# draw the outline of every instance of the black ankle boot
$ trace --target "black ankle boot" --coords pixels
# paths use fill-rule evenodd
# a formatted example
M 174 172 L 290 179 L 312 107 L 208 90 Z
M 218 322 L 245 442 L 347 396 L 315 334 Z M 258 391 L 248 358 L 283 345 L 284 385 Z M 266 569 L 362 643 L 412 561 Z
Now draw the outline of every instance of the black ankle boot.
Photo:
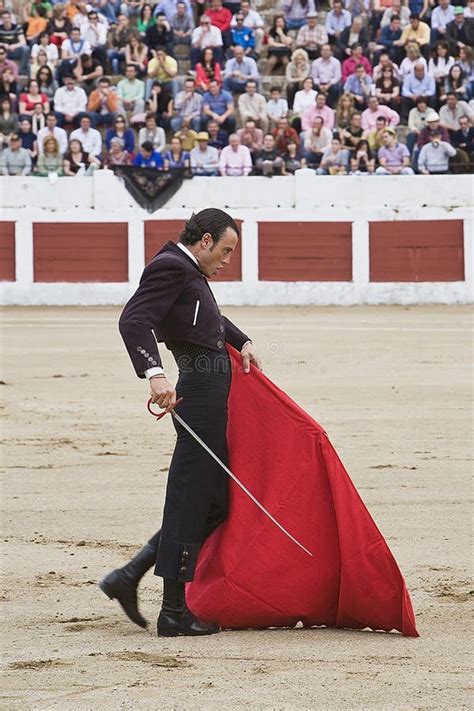
M 194 616 L 187 607 L 185 599 L 185 583 L 169 579 L 164 579 L 163 605 L 158 618 L 157 625 L 158 636 L 163 637 L 190 636 L 198 636 L 214 634 L 220 631 L 220 627 L 215 623 L 207 623 Z
M 154 546 L 146 544 L 128 564 L 121 568 L 113 571 L 102 580 L 99 584 L 100 589 L 111 599 L 117 599 L 129 619 L 142 628 L 146 628 L 148 623 L 146 619 L 141 615 L 138 609 L 137 592 L 138 583 L 145 573 L 155 564 L 157 551 Z

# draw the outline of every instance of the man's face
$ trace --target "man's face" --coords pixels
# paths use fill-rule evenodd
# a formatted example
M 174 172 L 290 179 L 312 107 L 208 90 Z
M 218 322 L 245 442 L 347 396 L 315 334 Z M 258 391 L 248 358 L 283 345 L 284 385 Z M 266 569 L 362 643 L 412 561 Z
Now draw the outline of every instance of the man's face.
M 80 40 L 80 31 L 77 29 L 73 29 L 70 34 L 71 38 L 71 41 L 74 43 L 78 43 Z
M 236 247 L 238 241 L 238 237 L 236 233 L 232 228 L 228 227 L 218 241 L 214 243 L 210 234 L 206 233 L 201 239 L 200 245 L 202 250 L 199 254 L 199 262 L 202 270 L 206 276 L 210 277 L 218 273 L 219 270 L 230 263 L 232 254 Z
M 231 136 L 229 139 L 229 144 L 234 151 L 238 151 L 237 150 L 240 144 L 240 140 L 238 136 Z
M 69 77 L 67 77 L 64 81 L 66 87 L 68 91 L 70 91 L 74 89 L 74 86 L 75 84 L 73 79 Z
M 184 3 L 178 3 L 177 8 L 177 13 L 179 17 L 184 17 L 186 13 L 186 7 Z
M 157 23 L 159 26 L 163 26 L 165 24 L 166 20 L 166 15 L 162 14 L 159 14 L 157 17 Z
M 192 81 L 186 81 L 185 84 L 185 91 L 189 93 L 193 93 L 195 88 L 194 82 Z
M 362 67 L 358 67 L 356 70 L 356 76 L 357 76 L 359 80 L 363 78 L 365 74 L 365 69 Z
M 376 128 L 379 132 L 385 129 L 386 123 L 387 122 L 383 119 L 377 119 L 376 122 Z
M 5 61 L 6 57 L 6 51 L 2 48 L 0 48 L 0 63 L 2 63 Z
M 331 50 L 329 45 L 323 45 L 321 49 L 321 55 L 326 61 L 331 55 Z
M 242 1 L 244 2 L 241 2 L 241 11 L 244 15 L 244 16 L 248 15 L 248 14 L 250 10 L 250 3 L 245 0 Z
M 333 139 L 332 142 L 332 150 L 335 154 L 336 153 L 341 149 L 341 144 L 339 140 L 337 139 Z
M 46 120 L 46 124 L 48 128 L 48 129 L 52 130 L 56 125 L 57 121 L 56 122 L 56 117 L 53 115 L 49 115 Z
M 462 25 L 464 21 L 464 15 L 460 13 L 461 14 L 455 14 L 454 19 L 457 24 Z
M 210 93 L 215 96 L 219 94 L 219 83 L 214 81 L 210 83 Z
M 264 139 L 264 146 L 265 150 L 269 151 L 273 150 L 274 146 L 274 140 L 273 136 L 269 135 L 266 135 Z
M 459 119 L 460 129 L 464 131 L 468 130 L 469 126 L 468 119 L 467 117 L 462 117 Z
M 382 138 L 384 145 L 389 146 L 391 146 L 393 138 L 391 134 L 389 132 L 385 131 L 384 131 L 382 135 Z
M 286 129 L 288 125 L 288 121 L 286 118 L 282 118 L 278 120 L 277 125 L 278 129 L 281 131 L 287 130 Z
M 427 110 L 427 106 L 426 102 L 422 101 L 417 104 L 418 111 L 421 113 L 423 113 Z
M 8 29 L 10 28 L 12 24 L 11 20 L 11 16 L 10 12 L 3 12 L 1 16 L 2 17 L 2 21 L 5 28 Z
M 97 24 L 98 18 L 97 14 L 93 13 L 92 12 L 89 16 L 89 22 L 93 25 Z
M 448 95 L 446 102 L 448 106 L 448 107 L 452 109 L 456 107 L 457 101 L 456 96 L 454 95 Z
M 395 14 L 399 15 L 401 8 L 401 4 L 400 0 L 393 0 L 392 3 L 392 10 L 393 14 Z
M 211 9 L 214 10 L 218 10 L 221 8 L 222 4 L 221 0 L 211 0 Z
M 251 96 L 255 94 L 256 92 L 256 87 L 255 83 L 251 82 L 249 82 L 246 86 L 246 92 Z
M 401 23 L 399 19 L 396 19 L 392 21 L 392 31 L 396 32 L 396 31 L 400 30 L 401 26 Z
M 410 20 L 412 28 L 415 30 L 417 30 L 419 23 L 419 19 L 417 18 L 411 18 Z
M 163 62 L 166 56 L 165 52 L 162 50 L 158 50 L 156 53 L 156 57 L 159 62 Z
M 25 120 L 22 120 L 20 124 L 21 131 L 24 133 L 29 133 L 30 131 L 30 125 L 29 121 Z
M 313 17 L 309 17 L 311 18 L 308 18 L 308 26 L 310 29 L 314 29 L 317 25 L 317 18 Z
M 13 137 L 10 142 L 10 148 L 15 151 L 19 149 L 21 145 L 21 140 L 18 138 L 13 139 Z
M 418 79 L 422 79 L 424 76 L 424 69 L 423 65 L 419 64 L 415 66 L 415 71 L 414 69 L 415 75 Z
M 280 97 L 280 92 L 278 91 L 272 91 L 271 94 L 271 99 L 274 101 L 278 101 L 278 100 Z
M 378 108 L 378 101 L 376 97 L 370 97 L 368 101 L 368 105 L 371 110 L 374 111 Z
M 341 13 L 342 9 L 342 4 L 339 2 L 334 2 L 333 6 L 334 8 L 334 10 L 337 15 Z
M 242 61 L 244 54 L 244 49 L 240 46 L 236 46 L 234 49 L 234 55 L 235 59 L 239 61 L 239 62 Z
M 362 56 L 362 47 L 360 46 L 356 46 L 352 51 L 353 56 L 358 59 Z
M 431 121 L 429 122 L 428 123 L 428 127 L 430 131 L 437 130 L 439 127 L 439 121 Z
M 247 131 L 252 132 L 255 130 L 255 122 L 253 121 L 248 121 L 245 123 L 245 127 Z
M 146 128 L 149 130 L 153 130 L 156 126 L 156 122 L 154 117 L 151 117 L 146 119 Z
M 321 131 L 323 123 L 319 117 L 317 117 L 314 121 L 313 128 L 313 132 L 318 133 Z
M 440 6 L 444 9 L 445 9 L 449 6 L 450 2 L 450 0 L 440 0 L 439 3 Z
M 126 75 L 127 79 L 132 80 L 134 80 L 136 76 L 136 70 L 134 67 L 130 66 L 126 68 Z
M 80 122 L 80 127 L 81 125 L 82 130 L 87 131 L 89 130 L 91 123 L 89 118 L 87 117 L 83 117 Z
M 316 98 L 316 106 L 320 111 L 326 104 L 326 98 L 324 94 L 318 94 Z
M 218 131 L 218 124 L 214 121 L 212 121 L 208 123 L 207 128 L 209 134 L 213 135 L 217 133 Z
M 243 26 L 244 18 L 243 14 L 239 14 L 237 15 L 236 16 L 236 25 L 240 28 Z
M 207 31 L 210 29 L 210 24 L 211 24 L 209 19 L 203 16 L 200 21 L 200 26 L 202 30 Z
M 200 150 L 202 151 L 206 151 L 208 146 L 208 142 L 207 139 L 200 139 L 198 142 Z
M 355 114 L 352 116 L 351 123 L 353 128 L 355 129 L 359 129 L 361 125 L 361 117 L 359 114 Z

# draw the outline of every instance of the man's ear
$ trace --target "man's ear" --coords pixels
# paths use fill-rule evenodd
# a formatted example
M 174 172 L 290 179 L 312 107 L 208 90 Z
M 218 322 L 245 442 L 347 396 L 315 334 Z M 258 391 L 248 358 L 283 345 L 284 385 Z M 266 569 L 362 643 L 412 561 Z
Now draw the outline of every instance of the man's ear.
M 201 239 L 201 245 L 205 248 L 211 247 L 213 243 L 212 235 L 208 232 L 205 232 Z

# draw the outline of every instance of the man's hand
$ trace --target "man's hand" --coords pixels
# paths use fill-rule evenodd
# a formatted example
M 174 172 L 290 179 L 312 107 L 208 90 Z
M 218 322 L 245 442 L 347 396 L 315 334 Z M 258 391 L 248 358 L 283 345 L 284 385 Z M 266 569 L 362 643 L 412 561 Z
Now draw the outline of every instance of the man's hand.
M 241 354 L 244 371 L 246 373 L 250 373 L 250 363 L 252 363 L 260 370 L 262 370 L 262 364 L 258 356 L 255 348 L 253 344 L 249 342 L 250 343 L 245 344 L 241 351 Z
M 165 377 L 152 377 L 149 382 L 151 399 L 153 404 L 157 404 L 162 409 L 166 409 L 167 413 L 176 405 L 176 391 L 173 385 L 169 383 Z

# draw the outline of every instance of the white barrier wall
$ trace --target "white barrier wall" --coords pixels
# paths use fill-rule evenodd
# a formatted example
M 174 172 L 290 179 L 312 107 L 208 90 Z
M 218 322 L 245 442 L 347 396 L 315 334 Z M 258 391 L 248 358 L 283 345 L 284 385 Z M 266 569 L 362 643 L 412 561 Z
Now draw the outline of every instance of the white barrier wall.
M 123 303 L 135 288 L 144 265 L 167 239 L 176 239 L 183 221 L 194 211 L 210 206 L 225 208 L 241 223 L 242 241 L 225 278 L 212 285 L 221 304 L 261 304 L 470 303 L 473 295 L 472 176 L 321 177 L 305 169 L 293 177 L 195 178 L 186 182 L 164 208 L 150 215 L 138 206 L 120 181 L 109 171 L 99 171 L 91 178 L 61 178 L 54 184 L 43 178 L 0 178 L 0 212 L 1 302 L 5 304 L 92 304 Z

